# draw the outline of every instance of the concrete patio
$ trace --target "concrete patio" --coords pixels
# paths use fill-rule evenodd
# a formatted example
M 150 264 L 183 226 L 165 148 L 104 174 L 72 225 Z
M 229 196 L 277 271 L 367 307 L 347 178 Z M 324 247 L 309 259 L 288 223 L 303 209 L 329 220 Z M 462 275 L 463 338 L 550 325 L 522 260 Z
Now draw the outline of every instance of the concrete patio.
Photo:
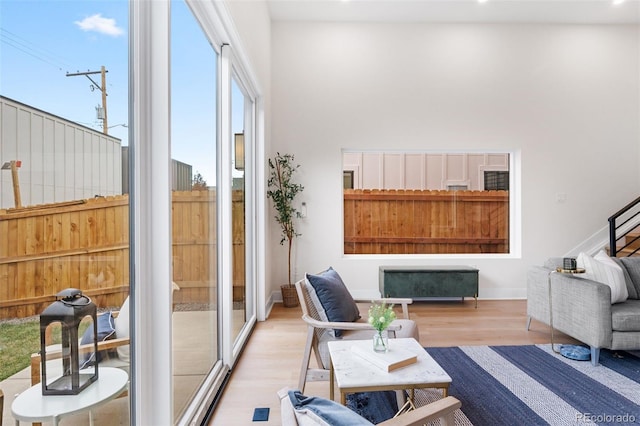
M 210 369 L 213 362 L 212 354 L 217 352 L 215 348 L 216 311 L 175 311 L 173 315 L 174 379 L 174 414 L 179 415 Z M 15 425 L 15 421 L 11 413 L 11 406 L 16 396 L 31 387 L 30 368 L 27 367 L 0 383 L 0 389 L 4 394 L 4 402 L 2 422 L 2 426 Z M 101 405 L 93 410 L 93 417 L 96 425 L 129 425 L 129 397 L 121 397 Z M 84 426 L 89 424 L 89 411 L 65 417 L 60 422 L 66 426 Z M 237 320 L 241 321 L 242 311 L 234 311 Z

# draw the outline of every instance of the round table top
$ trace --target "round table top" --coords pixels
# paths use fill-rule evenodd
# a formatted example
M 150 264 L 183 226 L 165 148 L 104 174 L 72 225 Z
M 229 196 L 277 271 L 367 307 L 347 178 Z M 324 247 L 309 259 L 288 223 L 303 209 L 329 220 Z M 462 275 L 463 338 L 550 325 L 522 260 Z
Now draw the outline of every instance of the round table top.
M 127 388 L 128 382 L 128 374 L 122 369 L 106 367 L 99 367 L 98 379 L 77 395 L 42 395 L 42 387 L 41 383 L 36 384 L 23 392 L 13 401 L 11 409 L 13 417 L 17 420 L 34 422 L 43 421 L 51 421 L 64 415 L 68 415 L 87 410 L 115 398 Z

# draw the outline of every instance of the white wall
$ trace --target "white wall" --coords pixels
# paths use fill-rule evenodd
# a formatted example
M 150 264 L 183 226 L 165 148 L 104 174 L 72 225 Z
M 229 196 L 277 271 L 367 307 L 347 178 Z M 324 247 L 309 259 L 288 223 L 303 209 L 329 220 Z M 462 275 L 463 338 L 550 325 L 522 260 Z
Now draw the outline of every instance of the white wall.
M 640 90 L 639 37 L 637 26 L 538 25 L 458 25 L 274 22 L 272 26 L 272 131 L 267 153 L 292 153 L 301 165 L 300 178 L 305 190 L 300 200 L 307 202 L 307 218 L 302 221 L 296 249 L 296 277 L 307 271 L 319 271 L 330 265 L 337 269 L 354 295 L 366 297 L 377 294 L 379 264 L 469 264 L 480 268 L 480 298 L 525 297 L 527 267 L 553 255 L 563 255 L 607 225 L 607 217 L 638 195 Z M 518 205 L 517 235 L 521 233 L 521 247 L 512 247 L 514 254 L 484 257 L 428 256 L 343 256 L 341 150 L 403 149 L 500 150 L 515 152 L 518 178 L 512 193 Z M 268 263 L 283 266 L 267 277 L 267 291 L 276 292 L 286 276 L 286 250 L 280 247 L 272 230 Z
M 256 250 L 255 275 L 257 283 L 257 298 L 258 302 L 257 311 L 258 320 L 264 320 L 268 314 L 272 300 L 272 291 L 264 282 L 271 282 L 265 277 L 273 274 L 273 263 L 271 258 L 265 253 L 267 242 L 273 239 L 274 228 L 267 226 L 269 214 L 265 218 L 265 212 L 268 208 L 266 197 L 265 146 L 270 143 L 271 128 L 270 124 L 271 120 L 271 22 L 267 5 L 264 0 L 254 1 L 227 1 L 227 6 L 233 18 L 234 27 L 241 41 L 241 46 L 232 46 L 241 52 L 247 60 L 254 83 L 258 86 L 259 96 L 256 103 L 256 125 L 258 130 L 256 136 L 256 146 L 248 151 L 248 157 L 253 156 L 255 160 L 254 175 L 249 174 L 246 176 L 255 176 L 256 208 L 258 213 L 253 224 L 257 234 L 254 242 Z

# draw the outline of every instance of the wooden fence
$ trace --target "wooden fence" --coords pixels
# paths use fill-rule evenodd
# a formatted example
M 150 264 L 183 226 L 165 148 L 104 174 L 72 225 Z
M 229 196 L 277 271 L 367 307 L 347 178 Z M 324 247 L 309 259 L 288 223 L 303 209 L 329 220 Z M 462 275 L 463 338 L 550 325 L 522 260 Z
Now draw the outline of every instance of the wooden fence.
M 173 278 L 181 290 L 174 292 L 174 304 L 190 303 L 215 304 L 217 283 L 217 242 L 216 193 L 214 189 L 207 191 L 186 191 L 173 193 L 172 218 L 173 246 Z M 244 301 L 245 275 L 245 264 L 244 197 L 242 191 L 234 191 L 232 196 L 233 288 L 233 302 Z
M 344 254 L 431 254 L 454 253 L 509 253 L 509 192 L 502 191 L 358 190 L 344 190 Z
M 99 307 L 119 307 L 129 291 L 129 219 L 128 196 L 124 195 L 6 210 L 0 210 L 0 319 L 25 317 L 38 314 L 53 301 L 60 290 L 71 287 L 78 288 L 91 297 Z M 174 280 L 181 289 L 174 293 L 174 303 L 215 304 L 216 284 L 216 191 L 186 191 L 173 193 L 172 215 Z M 233 201 L 234 221 L 234 300 L 242 300 L 244 284 L 244 228 L 240 225 L 244 220 L 244 202 L 241 193 L 236 193 Z
M 0 318 L 23 317 L 38 314 L 55 299 L 55 294 L 63 289 L 71 287 L 81 289 L 100 306 L 119 306 L 128 292 L 129 279 L 128 218 L 128 196 L 115 196 L 0 211 L 0 296 Z

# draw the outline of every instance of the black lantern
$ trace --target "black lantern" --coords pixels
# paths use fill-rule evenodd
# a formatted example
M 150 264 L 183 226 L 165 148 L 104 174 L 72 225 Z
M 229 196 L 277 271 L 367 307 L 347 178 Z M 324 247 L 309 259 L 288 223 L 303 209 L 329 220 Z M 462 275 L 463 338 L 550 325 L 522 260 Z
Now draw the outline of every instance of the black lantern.
M 92 368 L 80 370 L 79 334 L 78 329 L 81 322 L 86 316 L 90 316 L 92 320 L 93 334 L 93 353 L 97 353 L 97 312 L 96 305 L 78 289 L 69 288 L 60 292 L 56 296 L 56 300 L 41 313 L 40 318 L 42 389 L 42 395 L 74 395 L 78 394 L 98 378 L 98 366 L 97 362 L 93 364 Z M 48 325 L 60 322 L 61 331 L 61 355 L 47 354 L 45 337 Z M 50 375 L 54 373 L 55 378 L 47 379 L 47 370 L 49 366 Z

